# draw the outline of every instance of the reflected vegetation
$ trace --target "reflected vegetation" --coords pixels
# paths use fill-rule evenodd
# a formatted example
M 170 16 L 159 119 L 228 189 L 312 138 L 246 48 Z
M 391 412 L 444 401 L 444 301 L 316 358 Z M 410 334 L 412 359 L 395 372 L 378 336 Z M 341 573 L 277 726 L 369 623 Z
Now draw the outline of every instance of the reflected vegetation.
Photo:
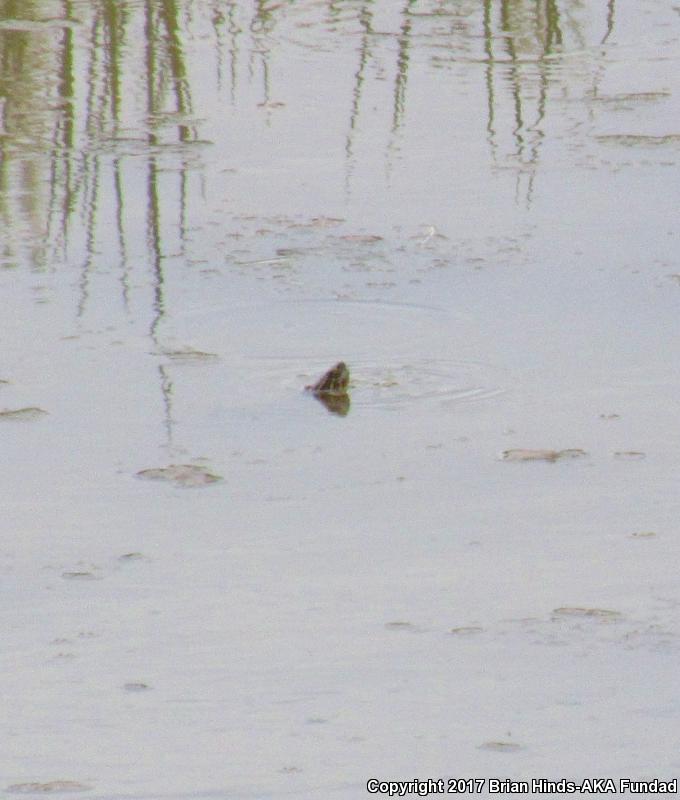
M 420 67 L 412 64 L 411 53 L 416 47 L 440 68 L 474 60 L 484 64 L 488 114 L 486 124 L 490 149 L 499 161 L 512 156 L 524 165 L 537 163 L 551 83 L 560 80 L 550 67 L 564 49 L 588 47 L 582 5 L 546 0 L 465 2 L 408 0 L 387 10 L 377 2 L 326 3 L 322 10 L 261 2 L 173 2 L 169 0 L 17 3 L 6 0 L 0 3 L 0 154 L 0 212 L 4 227 L 2 264 L 30 263 L 42 268 L 81 253 L 80 314 L 86 309 L 93 262 L 103 228 L 113 227 L 117 235 L 119 277 L 124 300 L 129 303 L 131 259 L 135 236 L 131 233 L 132 195 L 144 211 L 145 251 L 153 277 L 155 313 L 163 315 L 163 262 L 168 256 L 168 231 L 176 232 L 177 254 L 186 254 L 187 209 L 192 189 L 189 174 L 211 166 L 201 150 L 210 140 L 201 136 L 206 111 L 222 103 L 233 107 L 232 123 L 237 124 L 245 83 L 260 82 L 259 108 L 278 107 L 273 89 L 280 52 L 291 47 L 291 30 L 303 46 L 324 48 L 324 34 L 344 33 L 355 52 L 355 69 L 347 111 L 347 168 L 350 172 L 355 137 L 368 108 L 367 86 L 379 69 L 392 84 L 391 134 L 398 137 L 409 106 L 409 74 Z M 610 37 L 615 23 L 615 1 L 602 3 L 602 43 Z M 203 95 L 197 112 L 195 97 L 207 72 L 213 70 L 217 92 L 208 103 Z M 512 104 L 514 123 L 510 130 L 501 130 L 499 107 Z M 170 172 L 173 182 L 160 178 Z
M 250 130 L 271 125 L 274 114 L 304 115 L 304 106 L 290 108 L 298 99 L 282 71 L 287 59 L 304 57 L 309 64 L 339 50 L 347 53 L 353 68 L 328 90 L 334 104 L 345 108 L 345 169 L 347 194 L 351 202 L 362 147 L 376 106 L 384 109 L 382 86 L 389 85 L 389 112 L 379 115 L 386 134 L 382 146 L 374 138 L 368 145 L 372 160 L 384 158 L 389 175 L 408 124 L 414 85 L 423 70 L 448 85 L 464 65 L 477 65 L 487 113 L 479 128 L 485 133 L 491 165 L 517 171 L 517 199 L 530 204 L 543 144 L 551 95 L 562 93 L 560 56 L 608 42 L 616 26 L 616 0 L 601 1 L 587 11 L 584 4 L 554 0 L 424 0 L 291 3 L 170 0 L 0 1 L 0 268 L 27 267 L 40 271 L 77 270 L 77 297 L 73 305 L 76 324 L 114 302 L 125 320 L 143 324 L 158 354 L 165 352 L 159 327 L 168 313 L 168 285 L 181 271 L 214 260 L 215 252 L 199 244 L 204 229 L 205 185 L 214 170 L 228 171 L 212 148 L 217 136 L 247 139 Z M 158 366 L 168 437 L 172 440 L 172 365 L 166 361 Z
M 0 0 L 0 283 L 5 301 L 0 399 L 5 475 L 3 578 L 9 603 L 6 796 L 89 791 L 100 797 L 354 797 L 374 764 L 396 753 L 391 773 L 411 775 L 412 753 L 423 753 L 432 775 L 449 769 L 452 751 L 496 759 L 521 749 L 543 762 L 570 756 L 564 770 L 579 771 L 579 749 L 561 735 L 545 749 L 559 717 L 595 743 L 607 713 L 637 720 L 645 735 L 618 742 L 614 725 L 598 749 L 632 765 L 677 765 L 672 666 L 678 651 L 675 498 L 678 307 L 680 301 L 675 174 L 680 143 L 674 73 L 680 21 L 666 3 L 567 0 Z M 612 677 L 633 651 L 643 675 L 612 692 Z M 515 719 L 529 734 L 516 740 L 505 730 Z

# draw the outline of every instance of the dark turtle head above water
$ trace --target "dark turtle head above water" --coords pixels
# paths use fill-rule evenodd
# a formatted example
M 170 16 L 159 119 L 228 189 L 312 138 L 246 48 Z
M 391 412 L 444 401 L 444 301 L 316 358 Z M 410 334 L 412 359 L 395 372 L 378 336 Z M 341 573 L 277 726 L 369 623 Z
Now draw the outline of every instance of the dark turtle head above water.
M 347 394 L 350 376 L 349 370 L 344 362 L 339 362 L 329 370 L 314 384 L 305 388 L 316 394 L 327 394 L 342 395 Z
M 330 412 L 343 416 L 349 412 L 350 400 L 348 393 L 350 374 L 347 365 L 343 362 L 339 362 L 327 372 L 314 384 L 305 388 L 314 394 L 316 398 L 322 402 Z

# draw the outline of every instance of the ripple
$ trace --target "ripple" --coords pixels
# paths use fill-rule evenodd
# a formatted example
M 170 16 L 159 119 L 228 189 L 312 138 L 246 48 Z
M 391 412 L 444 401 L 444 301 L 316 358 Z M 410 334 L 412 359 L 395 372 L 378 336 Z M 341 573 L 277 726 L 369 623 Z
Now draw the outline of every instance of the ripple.
M 357 363 L 352 371 L 353 404 L 378 407 L 398 406 L 420 401 L 437 400 L 459 403 L 479 402 L 503 394 L 505 390 L 501 386 L 492 385 L 490 374 L 493 368 L 481 363 L 439 359 L 425 359 L 420 361 L 382 367 L 378 365 Z
M 504 394 L 506 389 L 496 384 L 492 376 L 498 369 L 484 363 L 439 359 L 411 360 L 405 363 L 377 363 L 375 359 L 352 359 L 339 352 L 329 353 L 308 358 L 286 356 L 248 359 L 254 367 L 245 381 L 267 388 L 266 395 L 273 399 L 278 391 L 286 393 L 293 389 L 302 392 L 305 386 L 312 383 L 340 358 L 346 358 L 350 373 L 349 393 L 353 407 L 380 408 L 399 407 L 419 402 L 440 401 L 450 404 L 482 402 Z

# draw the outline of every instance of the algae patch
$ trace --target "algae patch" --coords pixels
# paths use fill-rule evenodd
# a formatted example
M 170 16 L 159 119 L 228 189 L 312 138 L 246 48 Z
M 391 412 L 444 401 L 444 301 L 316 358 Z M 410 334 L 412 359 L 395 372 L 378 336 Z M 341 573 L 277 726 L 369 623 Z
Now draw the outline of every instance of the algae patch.
M 536 449 L 510 449 L 504 451 L 501 456 L 501 460 L 513 462 L 536 461 L 544 461 L 552 463 L 562 459 L 583 457 L 588 454 L 582 449 L 566 449 L 562 450 Z
M 136 473 L 137 477 L 150 480 L 160 480 L 173 483 L 177 486 L 191 488 L 206 486 L 224 480 L 221 476 L 213 474 L 201 467 L 194 465 L 170 465 L 166 467 L 146 469 Z
M 48 413 L 44 410 L 38 407 L 23 407 L 25 408 L 0 410 L 0 421 L 4 420 L 9 421 L 33 421 L 39 419 Z

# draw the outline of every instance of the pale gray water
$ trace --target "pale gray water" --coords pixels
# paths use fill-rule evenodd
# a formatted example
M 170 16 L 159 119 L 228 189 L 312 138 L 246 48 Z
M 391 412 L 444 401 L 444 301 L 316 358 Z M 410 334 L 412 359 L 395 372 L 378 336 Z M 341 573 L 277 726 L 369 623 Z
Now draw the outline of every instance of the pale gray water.
M 0 413 L 2 510 L 0 564 L 2 599 L 0 789 L 35 796 L 84 788 L 95 798 L 367 798 L 366 779 L 678 777 L 680 549 L 677 492 L 680 296 L 678 210 L 680 13 L 666 2 L 293 2 L 100 2 L 0 4 L 0 380 Z M 330 414 L 302 389 L 340 358 L 352 369 L 351 409 L 345 417 Z M 183 464 L 198 466 L 224 480 L 195 489 L 136 477 L 139 471 Z M 587 456 L 553 462 L 503 462 L 502 451 L 581 448 Z

